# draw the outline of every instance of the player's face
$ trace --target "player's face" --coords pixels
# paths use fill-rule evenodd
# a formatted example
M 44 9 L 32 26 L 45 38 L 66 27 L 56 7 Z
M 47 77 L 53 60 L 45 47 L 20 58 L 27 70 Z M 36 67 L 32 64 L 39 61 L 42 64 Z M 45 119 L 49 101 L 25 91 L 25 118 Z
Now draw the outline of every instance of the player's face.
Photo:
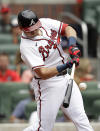
M 38 35 L 39 35 L 39 29 L 36 29 L 36 30 L 29 32 L 24 32 L 27 37 L 32 38 Z
M 6 56 L 2 56 L 4 55 L 0 56 L 0 70 L 6 70 L 8 66 L 9 62 L 8 57 Z

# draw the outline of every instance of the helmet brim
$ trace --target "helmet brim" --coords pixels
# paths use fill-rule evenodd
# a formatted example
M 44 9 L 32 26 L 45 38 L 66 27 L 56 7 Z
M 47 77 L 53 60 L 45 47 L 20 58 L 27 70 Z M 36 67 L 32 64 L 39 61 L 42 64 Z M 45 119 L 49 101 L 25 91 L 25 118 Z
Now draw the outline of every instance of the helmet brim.
M 36 24 L 29 27 L 22 28 L 23 31 L 26 32 L 31 32 L 41 27 L 42 25 L 40 21 L 38 19 L 38 22 Z

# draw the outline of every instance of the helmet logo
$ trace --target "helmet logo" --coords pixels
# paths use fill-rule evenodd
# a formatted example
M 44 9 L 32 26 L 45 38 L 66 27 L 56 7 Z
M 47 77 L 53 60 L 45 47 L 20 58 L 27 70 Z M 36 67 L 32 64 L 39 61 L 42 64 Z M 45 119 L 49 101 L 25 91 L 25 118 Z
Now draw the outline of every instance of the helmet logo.
M 34 21 L 32 18 L 30 25 L 31 26 L 36 23 Z

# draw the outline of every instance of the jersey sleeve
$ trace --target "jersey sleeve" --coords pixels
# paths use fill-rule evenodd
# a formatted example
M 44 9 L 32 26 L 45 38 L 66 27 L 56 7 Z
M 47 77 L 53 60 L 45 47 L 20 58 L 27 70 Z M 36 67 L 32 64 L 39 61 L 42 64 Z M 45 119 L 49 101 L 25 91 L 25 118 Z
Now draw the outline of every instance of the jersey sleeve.
M 65 34 L 65 28 L 69 25 L 62 22 L 60 33 L 63 37 Z
M 30 68 L 33 70 L 42 66 L 44 66 L 44 63 L 38 51 L 39 50 L 36 50 L 32 47 L 25 47 L 22 49 L 20 49 L 22 61 L 23 60 L 29 67 Z
M 43 20 L 42 18 L 43 23 L 45 23 L 45 25 L 46 25 L 50 28 L 54 30 L 60 34 L 60 35 L 64 35 L 65 33 L 65 28 L 69 25 L 67 24 L 66 24 L 57 20 L 52 19 L 48 18 L 44 18 Z

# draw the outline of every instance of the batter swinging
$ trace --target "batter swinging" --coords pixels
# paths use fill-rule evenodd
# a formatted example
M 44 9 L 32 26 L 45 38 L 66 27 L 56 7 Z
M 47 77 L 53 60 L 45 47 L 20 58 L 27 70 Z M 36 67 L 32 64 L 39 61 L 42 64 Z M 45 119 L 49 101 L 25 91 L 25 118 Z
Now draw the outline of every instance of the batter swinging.
M 22 35 L 20 47 L 21 56 L 24 62 L 27 64 L 34 74 L 35 78 L 33 80 L 33 85 L 36 99 L 37 103 L 37 109 L 39 122 L 38 126 L 34 126 L 34 125 L 27 128 L 23 131 L 52 131 L 57 114 L 60 107 L 61 107 L 62 111 L 73 121 L 78 131 L 93 131 L 92 127 L 90 125 L 87 117 L 84 110 L 81 94 L 78 87 L 74 81 L 72 92 L 72 94 L 69 107 L 65 109 L 62 105 L 64 99 L 65 93 L 67 86 L 69 75 L 61 72 L 65 71 L 67 68 L 71 68 L 74 62 L 75 63 L 77 67 L 79 63 L 80 51 L 76 45 L 76 31 L 69 25 L 53 19 L 45 18 L 38 19 L 38 18 L 35 13 L 29 10 L 23 10 L 25 11 L 21 11 L 18 15 L 18 20 L 19 26 L 23 32 Z M 68 61 L 68 54 L 65 54 L 62 49 L 60 43 L 60 37 L 62 36 L 66 36 L 68 40 L 69 54 L 70 55 L 72 59 Z

